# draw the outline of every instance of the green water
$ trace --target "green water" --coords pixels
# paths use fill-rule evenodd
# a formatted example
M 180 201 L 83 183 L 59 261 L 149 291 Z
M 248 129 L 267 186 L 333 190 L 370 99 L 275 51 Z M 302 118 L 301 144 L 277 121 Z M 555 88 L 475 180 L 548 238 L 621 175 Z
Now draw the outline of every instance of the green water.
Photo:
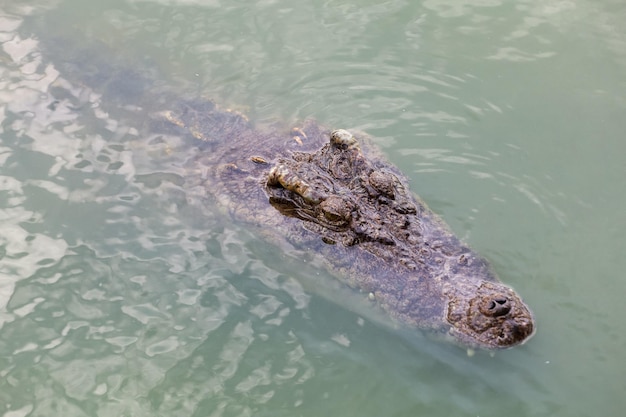
M 73 416 L 619 416 L 626 406 L 625 321 L 626 219 L 626 6 L 620 1 L 481 0 L 371 1 L 221 1 L 217 0 L 125 1 L 0 1 L 0 417 Z M 502 279 L 521 293 L 536 315 L 538 333 L 529 343 L 513 350 L 469 357 L 463 349 L 375 324 L 362 313 L 316 292 L 317 283 L 332 276 L 264 246 L 255 234 L 223 219 L 197 189 L 186 188 L 185 178 L 198 170 L 185 164 L 191 152 L 179 137 L 145 137 L 122 90 L 103 96 L 89 88 L 77 63 L 74 72 L 57 67 L 49 51 L 70 54 L 75 44 L 96 52 L 74 59 L 89 65 L 94 56 L 105 56 L 115 65 L 140 65 L 150 80 L 144 89 L 207 97 L 245 112 L 258 125 L 315 118 L 326 126 L 366 130 L 389 158 L 411 178 L 411 186 L 466 242 L 490 260 Z

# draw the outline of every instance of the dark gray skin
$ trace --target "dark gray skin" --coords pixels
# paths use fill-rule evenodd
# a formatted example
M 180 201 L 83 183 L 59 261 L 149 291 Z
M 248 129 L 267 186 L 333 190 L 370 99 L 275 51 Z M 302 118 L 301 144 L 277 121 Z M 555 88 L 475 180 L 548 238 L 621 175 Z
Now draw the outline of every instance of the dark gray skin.
M 462 345 L 488 349 L 508 348 L 523 343 L 533 334 L 535 326 L 531 311 L 511 288 L 501 283 L 491 271 L 486 261 L 473 252 L 449 231 L 445 224 L 408 190 L 407 179 L 374 149 L 345 130 L 326 131 L 310 121 L 290 132 L 263 133 L 253 129 L 245 117 L 237 113 L 187 103 L 174 110 L 160 114 L 164 119 L 196 138 L 208 143 L 208 149 L 199 154 L 197 162 L 207 169 L 205 187 L 234 218 L 257 227 L 263 237 L 281 247 L 293 247 L 320 254 L 330 270 L 349 286 L 365 292 L 393 318 L 408 325 L 450 335 Z

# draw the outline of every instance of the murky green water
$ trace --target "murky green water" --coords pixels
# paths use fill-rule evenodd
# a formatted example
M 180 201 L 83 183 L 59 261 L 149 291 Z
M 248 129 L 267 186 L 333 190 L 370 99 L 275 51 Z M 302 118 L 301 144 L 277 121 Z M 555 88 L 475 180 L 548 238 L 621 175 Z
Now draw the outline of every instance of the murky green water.
M 626 215 L 626 7 L 621 1 L 476 1 L 203 1 L 6 1 L 0 1 L 0 415 L 4 417 L 47 416 L 525 416 L 618 416 L 626 406 L 625 323 Z M 225 220 L 197 190 L 186 188 L 184 179 L 198 168 L 185 165 L 191 151 L 180 138 L 145 136 L 136 106 L 151 106 L 127 100 L 149 90 L 208 97 L 245 112 L 258 125 L 314 118 L 327 126 L 365 130 L 412 180 L 412 188 L 470 244 L 491 261 L 502 279 L 520 292 L 536 314 L 538 333 L 527 345 L 508 351 L 468 357 L 462 349 L 380 326 L 316 292 L 317 283 L 331 278 L 324 272 L 266 248 L 254 234 Z M 136 67 L 145 77 L 90 90 L 106 80 L 93 75 L 126 67 Z M 73 67 L 54 64 L 57 56 L 74 57 Z

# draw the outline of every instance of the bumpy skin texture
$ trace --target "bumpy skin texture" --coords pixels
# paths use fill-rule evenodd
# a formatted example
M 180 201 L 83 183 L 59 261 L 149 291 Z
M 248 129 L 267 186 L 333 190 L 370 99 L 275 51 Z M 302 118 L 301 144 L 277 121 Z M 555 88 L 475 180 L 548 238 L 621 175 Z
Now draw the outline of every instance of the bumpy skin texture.
M 390 315 L 403 323 L 451 335 L 464 345 L 493 349 L 510 347 L 522 343 L 532 335 L 534 327 L 532 314 L 515 292 L 498 281 L 485 261 L 458 240 L 439 219 L 407 188 L 408 180 L 364 140 L 357 140 L 343 129 L 331 133 L 310 120 L 286 133 L 277 128 L 266 132 L 256 129 L 239 113 L 221 109 L 208 100 L 183 100 L 150 80 L 150 67 L 132 66 L 130 70 L 122 70 L 108 60 L 118 54 L 99 42 L 86 49 L 73 44 L 74 36 L 57 39 L 44 29 L 40 41 L 47 55 L 66 78 L 99 91 L 111 114 L 126 114 L 132 104 L 140 117 L 144 109 L 155 112 L 153 129 L 189 136 L 200 144 L 196 159 L 189 164 L 201 168 L 203 188 L 234 218 L 255 228 L 260 236 L 283 250 L 298 254 L 316 254 L 336 276 L 350 286 L 366 292 Z M 189 174 L 188 186 L 194 188 L 199 176 Z
M 485 261 L 460 242 L 437 216 L 409 191 L 406 178 L 374 149 L 344 130 L 329 132 L 310 121 L 288 133 L 262 133 L 253 129 L 239 113 L 204 108 L 200 116 L 190 104 L 164 115 L 166 119 L 209 145 L 196 161 L 209 169 L 205 186 L 236 219 L 257 226 L 261 236 L 283 248 L 318 253 L 327 263 L 327 267 L 348 285 L 367 293 L 392 317 L 408 325 L 449 334 L 465 346 L 493 349 L 507 348 L 523 343 L 534 333 L 534 322 L 530 310 L 512 289 L 499 282 Z

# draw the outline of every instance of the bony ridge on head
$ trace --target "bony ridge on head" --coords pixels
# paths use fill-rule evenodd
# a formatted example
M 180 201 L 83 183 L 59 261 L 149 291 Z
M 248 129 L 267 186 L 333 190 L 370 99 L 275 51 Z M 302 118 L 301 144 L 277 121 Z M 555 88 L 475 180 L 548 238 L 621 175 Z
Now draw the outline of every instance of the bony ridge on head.
M 330 141 L 331 145 L 344 150 L 356 147 L 358 147 L 358 142 L 352 134 L 346 130 L 342 129 L 338 129 L 331 132 L 330 137 Z

